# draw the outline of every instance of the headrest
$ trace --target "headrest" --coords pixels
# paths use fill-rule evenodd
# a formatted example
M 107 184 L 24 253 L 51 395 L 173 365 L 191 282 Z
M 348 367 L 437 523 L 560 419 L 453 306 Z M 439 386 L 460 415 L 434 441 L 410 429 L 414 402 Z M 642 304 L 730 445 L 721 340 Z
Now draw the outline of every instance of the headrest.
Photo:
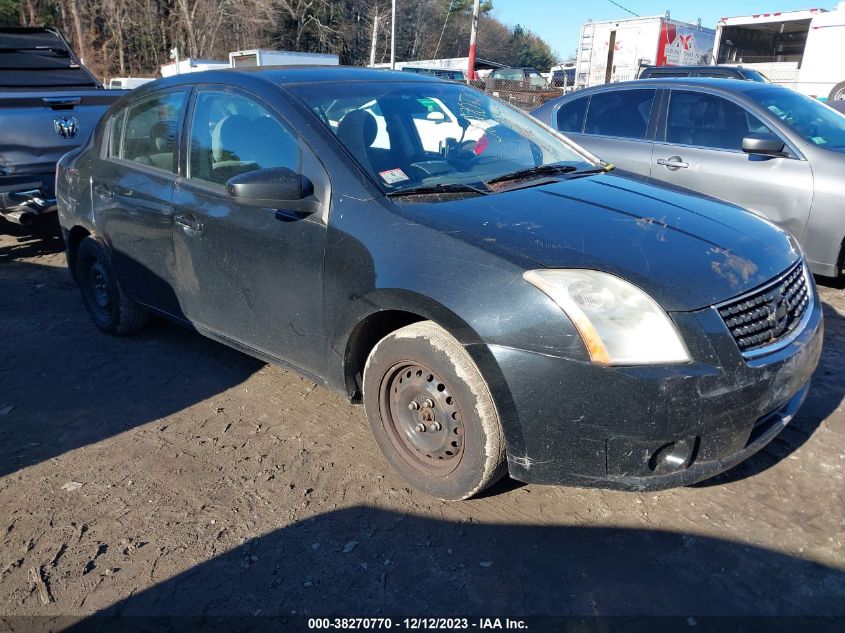
M 355 110 L 346 114 L 341 121 L 338 127 L 337 137 L 349 148 L 353 150 L 363 144 L 364 149 L 370 147 L 375 140 L 378 133 L 378 126 L 375 117 L 367 111 L 361 110 Z

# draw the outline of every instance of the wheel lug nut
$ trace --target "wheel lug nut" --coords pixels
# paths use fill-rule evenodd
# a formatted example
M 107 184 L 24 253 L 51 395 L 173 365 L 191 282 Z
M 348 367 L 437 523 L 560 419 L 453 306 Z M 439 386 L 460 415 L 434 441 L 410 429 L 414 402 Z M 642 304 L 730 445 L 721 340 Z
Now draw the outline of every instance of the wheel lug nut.
M 417 432 L 425 432 L 426 430 L 426 426 L 422 423 L 418 423 L 415 428 Z
M 419 410 L 420 406 L 416 401 L 412 401 L 408 406 L 408 410 L 414 411 Z
M 434 402 L 429 398 L 427 398 L 423 400 L 423 407 L 428 408 L 434 408 Z
M 441 431 L 442 427 L 440 423 L 435 421 L 434 423 L 430 425 L 429 429 L 433 432 Z

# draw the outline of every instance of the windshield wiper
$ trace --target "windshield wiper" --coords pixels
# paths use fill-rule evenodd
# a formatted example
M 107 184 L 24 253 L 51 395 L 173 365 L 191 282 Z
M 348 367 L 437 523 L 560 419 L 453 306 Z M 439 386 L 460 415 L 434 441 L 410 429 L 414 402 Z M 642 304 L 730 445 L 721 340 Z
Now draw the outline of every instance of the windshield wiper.
M 393 197 L 431 194 L 450 193 L 475 193 L 481 195 L 488 195 L 491 191 L 482 187 L 465 183 L 441 183 L 443 184 L 427 185 L 414 187 L 388 192 L 387 196 Z
M 567 175 L 570 177 L 602 173 L 610 171 L 614 168 L 613 165 L 609 165 L 586 169 L 582 169 L 569 165 L 542 165 L 513 172 L 497 177 L 491 180 L 487 181 L 487 185 L 530 178 L 535 176 L 558 175 Z
M 541 165 L 533 167 L 515 171 L 497 177 L 487 181 L 487 185 L 503 182 L 528 178 L 535 176 L 556 175 L 570 173 L 576 171 L 576 167 L 569 165 Z

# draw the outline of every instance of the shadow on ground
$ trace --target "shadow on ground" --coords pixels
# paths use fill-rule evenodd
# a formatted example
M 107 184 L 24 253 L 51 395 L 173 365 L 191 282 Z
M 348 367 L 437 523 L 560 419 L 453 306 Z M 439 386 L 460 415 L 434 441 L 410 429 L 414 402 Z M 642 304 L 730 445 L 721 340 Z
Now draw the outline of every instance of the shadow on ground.
M 188 616 L 357 615 L 423 616 L 484 615 L 749 615 L 845 615 L 845 572 L 765 549 L 694 535 L 635 529 L 527 526 L 457 523 L 400 514 L 369 507 L 354 507 L 316 516 L 254 540 L 135 595 L 100 613 L 105 616 Z
M 2 476 L 185 409 L 239 384 L 262 367 L 263 363 L 176 325 L 155 319 L 142 333 L 131 337 L 110 337 L 100 332 L 92 323 L 65 268 L 16 262 L 7 266 L 0 264 L 0 294 L 3 298 L 0 321 L 0 474 Z
M 52 218 L 42 220 L 36 227 L 24 227 L 0 220 L 0 232 L 10 235 L 13 243 L 0 246 L 0 264 L 22 259 L 58 253 L 64 251 L 64 243 L 58 221 Z

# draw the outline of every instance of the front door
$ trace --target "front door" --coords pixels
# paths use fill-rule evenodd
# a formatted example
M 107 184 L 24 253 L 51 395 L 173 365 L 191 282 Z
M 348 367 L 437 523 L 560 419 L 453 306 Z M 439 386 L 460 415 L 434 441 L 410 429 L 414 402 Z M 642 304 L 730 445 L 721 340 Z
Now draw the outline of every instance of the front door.
M 226 182 L 234 176 L 260 169 L 286 167 L 309 178 L 323 205 L 328 204 L 328 177 L 311 152 L 268 105 L 244 93 L 211 88 L 198 90 L 190 114 L 187 156 L 187 177 L 178 179 L 174 192 L 174 245 L 182 302 L 190 321 L 223 337 L 316 374 L 322 373 L 325 357 L 323 305 L 323 264 L 326 234 L 325 214 L 318 212 L 303 219 L 282 209 L 263 208 L 240 204 L 227 194 Z
M 155 93 L 131 104 L 116 113 L 110 121 L 108 146 L 95 173 L 91 192 L 95 215 L 103 235 L 109 236 L 113 262 L 128 293 L 138 302 L 178 317 L 183 317 L 177 296 L 172 236 L 173 211 L 171 201 L 178 163 L 177 149 L 187 92 L 183 89 Z
M 737 103 L 709 93 L 677 89 L 670 94 L 665 131 L 654 145 L 652 177 L 658 180 L 690 189 L 743 207 L 771 220 L 797 237 L 801 236 L 807 221 L 813 194 L 813 175 L 808 162 L 797 157 L 770 157 L 750 155 L 742 151 L 742 139 L 750 133 L 776 133 Z

